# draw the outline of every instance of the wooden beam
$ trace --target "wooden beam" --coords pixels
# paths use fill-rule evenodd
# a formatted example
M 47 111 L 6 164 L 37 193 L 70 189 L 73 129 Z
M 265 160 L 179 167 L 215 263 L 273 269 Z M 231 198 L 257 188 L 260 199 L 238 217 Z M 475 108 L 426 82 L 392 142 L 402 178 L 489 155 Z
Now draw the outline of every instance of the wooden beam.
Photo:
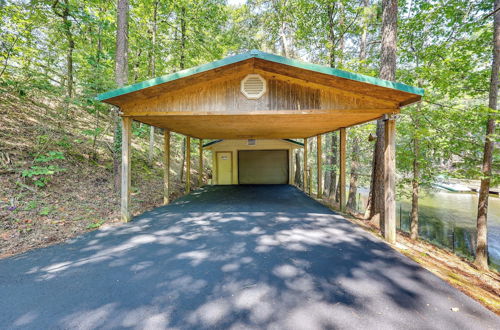
M 121 116 L 128 117 L 154 117 L 177 116 L 236 116 L 259 115 L 285 115 L 289 116 L 326 115 L 332 114 L 339 115 L 366 114 L 376 114 L 381 115 L 391 113 L 398 113 L 401 111 L 397 108 L 388 107 L 384 108 L 363 108 L 343 109 L 345 108 L 337 109 L 314 109 L 292 110 L 265 110 L 243 111 L 233 111 L 229 112 L 224 110 L 204 111 L 205 110 L 195 111 L 127 111 Z
M 199 186 L 201 187 L 203 184 L 203 139 L 199 139 L 199 178 Z
M 385 207 L 384 216 L 384 222 L 382 230 L 384 238 L 390 243 L 396 243 L 396 211 L 395 188 L 395 119 L 391 118 L 385 121 L 385 139 L 384 162 L 384 209 Z
M 164 142 L 163 165 L 163 169 L 164 175 L 163 179 L 164 183 L 164 204 L 168 204 L 169 202 L 170 186 L 170 174 L 169 176 L 170 168 L 170 131 L 166 130 L 164 130 Z
M 132 118 L 122 117 L 122 160 L 121 183 L 121 217 L 123 222 L 128 222 L 132 219 L 130 208 L 131 172 L 131 152 L 130 150 L 131 146 L 132 124 Z
M 307 192 L 307 181 L 308 167 L 307 163 L 308 153 L 308 144 L 307 146 L 308 139 L 306 138 L 304 138 L 304 144 L 303 151 L 304 149 L 303 156 L 303 188 L 304 192 Z
M 322 173 L 322 137 L 321 135 L 317 135 L 317 198 L 320 199 L 322 198 L 323 178 Z
M 346 128 L 340 128 L 340 146 L 339 150 L 340 154 L 340 169 L 339 178 L 340 200 L 340 210 L 345 213 L 346 203 Z
M 186 136 L 186 193 L 189 193 L 191 189 L 191 175 L 190 171 L 191 167 L 191 138 L 190 136 Z

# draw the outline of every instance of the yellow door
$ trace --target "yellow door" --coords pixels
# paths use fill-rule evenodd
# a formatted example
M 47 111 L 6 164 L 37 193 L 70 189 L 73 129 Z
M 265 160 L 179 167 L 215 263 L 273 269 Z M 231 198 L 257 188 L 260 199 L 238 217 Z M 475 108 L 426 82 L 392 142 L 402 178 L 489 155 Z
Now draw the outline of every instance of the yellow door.
M 220 185 L 228 185 L 232 184 L 232 152 L 217 152 L 217 183 Z

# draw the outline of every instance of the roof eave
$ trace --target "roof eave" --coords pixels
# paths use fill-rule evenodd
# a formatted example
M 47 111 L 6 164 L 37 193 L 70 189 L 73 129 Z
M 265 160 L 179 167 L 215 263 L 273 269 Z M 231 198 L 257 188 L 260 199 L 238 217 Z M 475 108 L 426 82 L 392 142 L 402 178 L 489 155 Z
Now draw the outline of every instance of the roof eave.
M 256 58 L 301 69 L 312 71 L 355 81 L 392 89 L 416 95 L 421 97 L 425 94 L 423 89 L 396 82 L 389 81 L 373 77 L 341 70 L 321 65 L 308 63 L 256 50 L 253 50 L 248 52 L 236 55 L 188 69 L 148 80 L 99 94 L 95 99 L 102 102 L 110 103 L 107 100 L 144 89 L 191 76 L 195 74 L 201 73 L 239 62 L 247 60 L 251 58 Z

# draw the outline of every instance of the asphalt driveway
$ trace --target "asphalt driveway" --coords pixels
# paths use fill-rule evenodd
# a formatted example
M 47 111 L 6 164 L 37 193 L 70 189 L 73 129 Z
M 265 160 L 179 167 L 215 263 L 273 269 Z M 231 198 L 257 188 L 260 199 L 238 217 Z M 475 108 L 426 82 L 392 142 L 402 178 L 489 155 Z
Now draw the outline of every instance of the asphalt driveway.
M 95 231 L 64 244 L 38 250 L 0 261 L 0 328 L 58 329 L 70 328 L 225 329 L 500 329 L 500 319 L 482 306 L 359 228 L 309 198 L 292 186 L 210 186 L 194 192 L 170 205 L 145 213 L 126 225 Z M 459 312 L 452 312 L 452 307 L 459 307 Z

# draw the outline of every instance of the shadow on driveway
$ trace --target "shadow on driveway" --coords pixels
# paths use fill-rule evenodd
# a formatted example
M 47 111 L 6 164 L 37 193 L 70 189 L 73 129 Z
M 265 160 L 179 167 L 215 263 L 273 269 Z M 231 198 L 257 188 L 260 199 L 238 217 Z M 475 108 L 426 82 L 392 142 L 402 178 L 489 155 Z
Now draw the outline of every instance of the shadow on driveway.
M 372 236 L 308 197 L 294 187 L 285 186 L 210 186 L 196 191 L 172 204 L 144 213 L 129 224 L 96 231 L 82 236 L 68 243 L 38 250 L 0 261 L 0 328 L 108 328 L 183 329 L 216 328 L 249 329 L 253 328 L 304 329 L 475 329 L 500 328 L 497 316 Z M 460 312 L 452 312 L 451 307 L 458 307 Z

